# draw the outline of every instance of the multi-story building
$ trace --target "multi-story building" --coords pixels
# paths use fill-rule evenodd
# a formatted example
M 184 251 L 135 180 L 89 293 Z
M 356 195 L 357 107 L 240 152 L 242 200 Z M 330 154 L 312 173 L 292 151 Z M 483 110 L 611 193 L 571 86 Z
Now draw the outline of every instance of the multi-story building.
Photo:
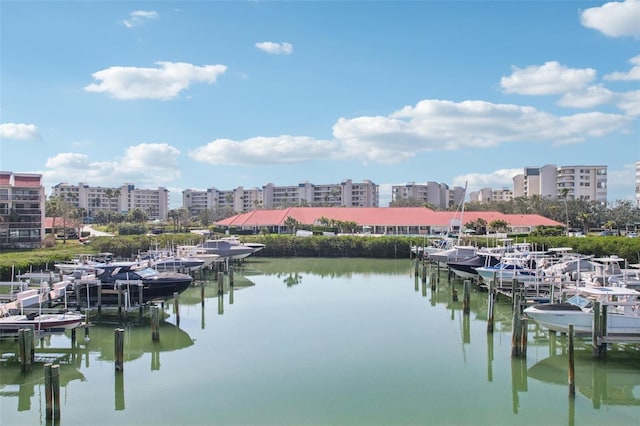
M 445 184 L 431 181 L 424 184 L 417 184 L 414 182 L 410 182 L 404 185 L 396 185 L 392 186 L 392 200 L 396 201 L 402 198 L 414 198 L 420 201 L 431 205 L 438 209 L 446 209 L 462 202 L 464 195 L 464 188 L 458 187 L 451 189 Z
M 470 192 L 469 197 L 469 201 L 473 202 L 482 203 L 486 203 L 492 201 L 500 202 L 511 201 L 513 198 L 513 190 L 509 188 L 494 189 L 486 187 L 478 191 Z
M 535 195 L 543 197 L 565 197 L 569 200 L 583 200 L 607 204 L 607 167 L 602 165 L 580 166 L 563 166 L 547 165 L 540 168 L 528 167 L 524 169 L 524 173 L 514 176 L 513 180 L 514 184 L 513 197 L 527 197 Z
M 135 209 L 140 209 L 147 213 L 149 219 L 163 220 L 167 218 L 169 202 L 168 189 L 161 187 L 155 190 L 149 189 L 136 189 L 135 185 L 127 183 L 119 187 L 92 187 L 82 182 L 77 185 L 71 185 L 67 183 L 60 183 L 53 187 L 52 196 L 62 198 L 72 206 L 81 210 L 86 217 L 93 217 L 99 210 L 125 213 Z
M 635 206 L 640 209 L 640 161 L 636 161 L 635 166 Z
M 607 200 L 607 167 L 602 165 L 597 166 L 562 166 L 557 169 L 557 188 L 556 192 L 557 196 L 565 197 L 569 200 L 582 200 L 592 202 L 596 202 L 606 206 Z
M 555 165 L 546 165 L 542 167 L 528 167 L 524 168 L 524 173 L 513 177 L 514 186 L 513 197 L 529 197 L 536 195 L 542 197 L 551 196 L 556 197 L 556 181 L 557 169 Z
M 513 199 L 514 195 L 513 190 L 509 188 L 500 188 L 502 189 L 492 190 L 491 196 L 491 200 L 500 202 L 503 201 L 510 201 Z
M 359 183 L 355 183 L 348 179 L 338 184 L 314 184 L 306 182 L 288 186 L 277 186 L 271 183 L 262 187 L 262 206 L 267 209 L 298 206 L 329 207 L 341 206 L 352 207 L 379 207 L 379 186 L 368 180 Z
M 41 245 L 44 234 L 45 205 L 46 199 L 41 175 L 36 174 L 5 172 L 0 173 L 0 248 L 36 248 Z

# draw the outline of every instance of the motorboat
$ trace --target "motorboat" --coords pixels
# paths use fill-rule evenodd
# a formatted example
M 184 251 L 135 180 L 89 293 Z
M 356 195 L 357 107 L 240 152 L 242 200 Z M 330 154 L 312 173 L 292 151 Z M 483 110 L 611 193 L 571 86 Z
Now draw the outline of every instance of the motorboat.
M 452 248 L 428 254 L 426 258 L 430 261 L 435 262 L 441 267 L 447 267 L 448 262 L 460 261 L 469 259 L 477 254 L 478 247 L 472 246 L 459 245 Z
M 25 328 L 32 328 L 36 331 L 59 332 L 77 327 L 85 321 L 85 316 L 81 314 L 69 312 L 55 313 L 47 313 L 35 312 L 23 314 L 11 314 L 7 309 L 0 309 L 2 316 L 0 316 L 0 333 L 13 333 Z
M 150 261 L 150 266 L 159 271 L 169 271 L 192 272 L 201 269 L 205 263 L 205 260 L 195 257 L 169 256 Z
M 162 272 L 148 266 L 142 266 L 137 262 L 123 262 L 107 264 L 96 265 L 95 272 L 91 277 L 96 279 L 82 279 L 74 282 L 70 285 L 75 291 L 78 300 L 87 300 L 87 291 L 89 300 L 93 301 L 97 300 L 99 287 L 101 291 L 101 302 L 107 304 L 116 302 L 120 291 L 125 291 L 132 302 L 141 300 L 140 291 L 142 291 L 142 299 L 143 303 L 155 300 L 162 300 L 173 297 L 174 293 L 180 293 L 187 289 L 194 280 L 191 276 L 183 273 L 166 271 Z
M 482 266 L 475 268 L 483 282 L 488 283 L 495 281 L 499 284 L 503 285 L 512 283 L 514 279 L 520 282 L 524 282 L 525 285 L 538 282 L 541 274 L 536 270 L 534 261 L 527 256 L 523 255 L 518 255 L 512 256 L 511 255 L 501 257 L 499 262 L 493 265 Z
M 255 252 L 255 249 L 246 245 L 233 242 L 223 239 L 209 239 L 198 245 L 198 247 L 206 250 L 206 253 L 212 254 L 216 254 L 223 258 L 229 258 L 235 260 L 246 258 Z
M 476 268 L 495 265 L 499 262 L 499 258 L 489 253 L 479 253 L 469 258 L 458 261 L 453 261 L 447 262 L 447 265 L 455 275 L 463 279 L 478 279 L 478 272 Z
M 587 272 L 581 273 L 581 277 L 582 283 L 588 286 L 621 286 L 636 289 L 640 289 L 640 269 L 634 268 L 627 268 L 627 260 L 617 256 L 609 256 L 607 257 L 593 258 L 593 269 Z
M 206 249 L 203 248 L 196 245 L 177 245 L 175 252 L 177 256 L 184 257 L 193 258 L 201 260 L 204 262 L 201 268 L 206 268 L 210 267 L 213 263 L 222 261 L 224 258 L 217 254 L 213 253 L 208 253 Z
M 569 325 L 573 325 L 575 334 L 583 334 L 592 333 L 594 318 L 593 307 L 595 301 L 607 306 L 607 334 L 640 334 L 640 292 L 632 289 L 621 287 L 592 287 L 586 286 L 576 288 L 576 293 L 564 302 L 558 303 L 541 303 L 525 308 L 524 313 L 541 326 L 553 331 L 562 332 L 568 332 Z

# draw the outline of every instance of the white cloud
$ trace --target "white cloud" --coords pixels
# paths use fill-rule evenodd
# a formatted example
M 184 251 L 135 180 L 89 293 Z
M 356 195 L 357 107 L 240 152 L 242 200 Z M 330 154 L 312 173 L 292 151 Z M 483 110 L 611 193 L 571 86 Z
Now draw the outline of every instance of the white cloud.
M 623 129 L 632 122 L 631 118 L 614 114 L 592 113 L 563 116 L 556 116 L 528 107 L 479 101 L 466 101 L 458 103 L 440 100 L 422 100 L 415 107 L 407 106 L 387 117 L 360 117 L 353 119 L 340 119 L 333 129 L 335 138 L 341 142 L 343 153 L 380 162 L 390 162 L 413 156 L 416 152 L 495 147 L 504 143 L 554 142 L 559 143 L 574 140 L 582 141 L 588 137 L 599 136 Z
M 94 79 L 101 83 L 93 83 L 85 87 L 86 92 L 108 93 L 112 97 L 118 99 L 153 99 L 166 100 L 174 98 L 182 91 L 188 88 L 190 84 L 196 82 L 215 83 L 218 77 L 226 72 L 227 67 L 223 65 L 213 65 L 197 66 L 186 63 L 158 62 L 159 68 L 144 68 L 115 66 L 92 73 Z
M 604 104 L 608 104 L 615 100 L 616 94 L 607 89 L 601 85 L 595 85 L 586 88 L 578 92 L 571 92 L 566 94 L 558 101 L 558 105 L 565 107 L 584 108 L 590 108 Z
M 610 2 L 606 3 L 602 6 L 587 9 L 581 13 L 581 24 L 586 27 L 599 31 L 605 35 L 611 37 L 623 37 L 627 36 L 640 37 L 640 0 L 627 0 L 623 2 Z
M 230 164 L 241 165 L 297 163 L 312 160 L 331 159 L 383 163 L 399 163 L 422 152 L 435 151 L 490 148 L 506 143 L 529 143 L 533 142 L 553 144 L 579 143 L 589 138 L 624 130 L 634 122 L 632 118 L 624 115 L 595 112 L 563 116 L 556 116 L 531 107 L 475 101 L 456 102 L 439 100 L 424 100 L 413 106 L 407 106 L 387 116 L 363 116 L 350 119 L 340 118 L 333 127 L 334 141 L 320 140 L 305 136 L 256 137 L 240 141 L 218 139 L 189 153 L 193 159 L 214 164 Z
M 293 53 L 293 44 L 285 42 L 281 43 L 269 42 L 259 42 L 255 43 L 255 47 L 269 54 L 276 55 L 289 55 Z
M 487 174 L 477 173 L 471 173 L 454 177 L 450 185 L 462 187 L 464 188 L 467 183 L 467 195 L 471 192 L 478 191 L 485 188 L 500 189 L 505 187 L 511 189 L 513 188 L 513 178 L 515 175 L 522 174 L 524 169 L 522 168 L 514 168 L 510 169 L 500 169 Z
M 104 186 L 119 186 L 127 182 L 134 182 L 142 188 L 156 188 L 181 177 L 180 173 L 177 167 L 177 158 L 180 154 L 179 150 L 167 144 L 161 143 L 145 143 L 128 147 L 123 156 L 110 161 L 92 161 L 86 154 L 78 153 L 60 153 L 48 159 L 45 164 L 46 170 L 42 172 L 46 180 L 55 184 L 62 182 L 74 183 L 81 182 L 100 182 Z
M 640 90 L 629 92 L 618 95 L 617 106 L 628 115 L 637 117 L 640 116 Z
M 500 84 L 505 93 L 512 93 L 528 95 L 540 95 L 559 94 L 579 90 L 591 82 L 596 76 L 596 71 L 590 68 L 582 69 L 573 69 L 565 67 L 555 61 L 550 61 L 541 66 L 537 66 L 533 65 L 523 69 L 514 66 L 511 76 L 501 77 Z
M 256 137 L 240 141 L 236 141 L 228 139 L 217 139 L 189 153 L 194 160 L 215 164 L 247 165 L 252 164 L 278 164 L 297 163 L 314 159 L 330 157 L 337 150 L 337 143 L 301 136 L 282 135 L 277 137 Z
M 630 58 L 629 62 L 633 65 L 631 69 L 627 72 L 616 72 L 606 75 L 603 77 L 605 80 L 616 81 L 636 81 L 640 80 L 640 55 Z M 640 20 L 638 24 L 640 27 Z
M 122 21 L 122 23 L 126 28 L 132 28 L 144 24 L 146 21 L 159 18 L 159 14 L 155 11 L 145 11 L 139 10 L 141 11 L 134 11 L 129 14 L 129 18 Z
M 0 138 L 13 139 L 34 139 L 39 137 L 39 131 L 37 127 L 32 124 L 6 123 L 0 125 Z

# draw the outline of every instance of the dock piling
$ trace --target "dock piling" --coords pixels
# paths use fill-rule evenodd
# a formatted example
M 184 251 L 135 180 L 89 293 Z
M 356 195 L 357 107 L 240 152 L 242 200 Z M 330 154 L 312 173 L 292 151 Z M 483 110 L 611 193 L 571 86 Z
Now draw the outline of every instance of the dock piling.
M 115 337 L 114 341 L 115 359 L 115 371 L 119 372 L 123 371 L 124 361 L 124 329 L 120 328 L 116 328 L 114 332 Z

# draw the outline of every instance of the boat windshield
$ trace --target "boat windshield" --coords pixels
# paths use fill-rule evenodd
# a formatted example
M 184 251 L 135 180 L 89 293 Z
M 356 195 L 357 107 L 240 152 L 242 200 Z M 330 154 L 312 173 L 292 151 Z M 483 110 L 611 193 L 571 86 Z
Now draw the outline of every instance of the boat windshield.
M 578 306 L 581 308 L 587 308 L 591 307 L 591 300 L 588 299 L 578 295 L 575 295 L 568 299 L 567 298 L 567 302 L 574 305 Z
M 148 268 L 142 268 L 144 269 L 136 270 L 136 273 L 142 278 L 147 278 L 158 274 L 158 271 L 154 270 L 156 269 Z

